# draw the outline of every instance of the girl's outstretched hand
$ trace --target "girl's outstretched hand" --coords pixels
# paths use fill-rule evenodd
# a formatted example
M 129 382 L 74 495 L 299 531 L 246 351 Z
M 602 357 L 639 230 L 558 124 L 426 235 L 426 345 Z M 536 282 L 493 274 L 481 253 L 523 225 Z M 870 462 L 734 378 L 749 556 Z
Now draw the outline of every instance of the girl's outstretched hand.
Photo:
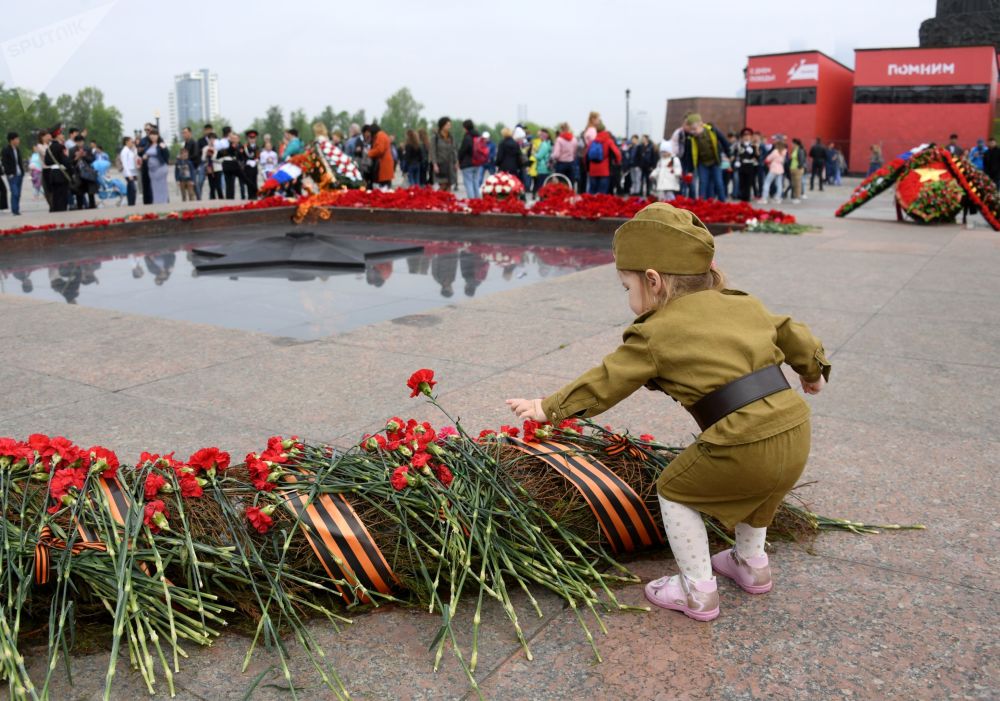
M 546 421 L 547 417 L 542 409 L 542 398 L 535 399 L 516 398 L 506 400 L 506 404 L 510 407 L 512 411 L 519 419 L 526 420 L 530 419 L 535 421 L 542 422 Z
M 804 393 L 813 395 L 819 394 L 822 390 L 826 383 L 826 380 L 821 376 L 816 382 L 810 382 L 800 376 L 801 383 Z

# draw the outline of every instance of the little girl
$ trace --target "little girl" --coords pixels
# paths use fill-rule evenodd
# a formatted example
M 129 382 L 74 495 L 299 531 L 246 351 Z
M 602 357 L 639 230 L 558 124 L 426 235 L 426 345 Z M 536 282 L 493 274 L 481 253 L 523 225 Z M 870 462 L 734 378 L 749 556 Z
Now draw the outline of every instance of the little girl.
M 654 202 L 617 230 L 612 244 L 618 275 L 628 295 L 629 308 L 639 316 L 623 335 L 623 344 L 594 368 L 546 399 L 508 399 L 507 404 L 519 418 L 558 422 L 570 417 L 590 417 L 605 411 L 643 386 L 665 392 L 691 413 L 703 431 L 696 441 L 669 464 L 656 483 L 667 538 L 681 574 L 655 580 L 646 585 L 646 596 L 654 605 L 683 612 L 695 620 L 710 621 L 719 615 L 719 599 L 713 570 L 753 594 L 768 593 L 773 585 L 765 547 L 766 529 L 787 492 L 795 485 L 804 468 L 810 448 L 809 406 L 791 389 L 779 366 L 786 361 L 799 375 L 804 392 L 816 395 L 823 387 L 831 369 L 822 346 L 805 325 L 769 312 L 759 300 L 745 293 L 726 289 L 723 275 L 713 265 L 714 239 L 699 219 L 690 212 Z M 707 534 L 701 514 L 713 516 L 728 528 L 735 528 L 736 546 L 710 558 Z
M 671 143 L 665 140 L 661 146 L 660 158 L 656 167 L 649 176 L 655 180 L 657 190 L 661 201 L 669 202 L 675 199 L 676 192 L 680 189 L 680 179 L 683 173 L 680 159 L 673 154 Z
M 784 185 L 785 162 L 787 154 L 787 145 L 783 142 L 778 142 L 764 160 L 768 167 L 768 172 L 764 182 L 761 198 L 761 203 L 766 203 L 770 194 L 771 183 L 776 182 L 776 186 L 774 202 L 780 204 L 782 200 L 782 196 Z

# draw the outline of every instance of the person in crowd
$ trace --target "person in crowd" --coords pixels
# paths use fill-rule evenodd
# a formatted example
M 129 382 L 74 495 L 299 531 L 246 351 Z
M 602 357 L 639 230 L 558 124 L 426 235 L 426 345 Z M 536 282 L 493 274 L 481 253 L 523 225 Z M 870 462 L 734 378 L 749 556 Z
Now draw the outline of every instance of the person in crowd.
M 420 185 L 423 186 L 431 185 L 433 181 L 432 176 L 432 165 L 429 157 L 431 148 L 429 134 L 426 128 L 421 127 L 417 132 L 422 154 L 421 155 L 423 166 L 421 173 Z
M 760 161 L 760 154 L 759 145 L 753 141 L 753 130 L 745 126 L 740 132 L 739 141 L 733 145 L 733 164 L 738 176 L 738 196 L 741 201 L 750 202 L 757 171 Z
M 433 174 L 433 178 L 439 189 L 449 191 L 456 185 L 457 161 L 457 152 L 451 132 L 452 122 L 447 116 L 442 116 L 437 123 L 437 128 L 433 136 L 430 140 L 430 150 L 429 157 Z
M 475 147 L 480 136 L 472 119 L 465 119 L 462 124 L 464 132 L 457 154 L 460 169 L 467 198 L 472 199 L 479 197 L 480 184 L 479 180 L 480 164 L 476 162 Z
M 195 200 L 194 183 L 194 177 L 195 169 L 188 152 L 187 148 L 181 148 L 175 163 L 175 181 L 180 192 L 182 201 Z
M 257 143 L 258 131 L 254 129 L 250 129 L 245 132 L 247 141 L 243 148 L 243 176 L 246 184 L 247 196 L 248 200 L 253 200 L 257 199 L 258 193 L 258 163 L 260 152 L 260 148 Z
M 48 131 L 47 136 L 51 137 L 45 144 L 45 153 L 43 158 L 44 178 L 50 197 L 50 212 L 67 212 L 70 186 L 72 177 L 70 171 L 73 166 L 66 152 L 65 143 L 66 138 L 59 123 Z
M 779 141 L 765 159 L 768 169 L 768 174 L 765 180 L 763 188 L 763 195 L 760 201 L 762 203 L 766 203 L 772 184 L 776 185 L 774 203 L 780 204 L 782 200 L 782 193 L 784 188 L 785 158 L 787 154 L 787 147 L 785 143 Z
M 342 131 L 339 129 L 334 129 L 330 135 L 330 139 L 333 145 L 339 149 L 343 150 L 343 146 L 342 146 L 344 139 Z
M 496 162 L 497 171 L 520 177 L 522 155 L 519 147 L 513 137 L 513 133 L 510 128 L 504 127 L 501 131 L 501 140 L 497 147 Z
M 201 200 L 204 185 L 209 167 L 208 163 L 205 159 L 205 147 L 215 138 L 210 136 L 213 132 L 213 127 L 211 123 L 203 125 L 203 134 L 197 141 L 195 145 L 195 151 L 197 155 L 195 181 L 194 185 L 197 199 Z M 191 161 L 195 162 L 194 157 Z
M 552 172 L 551 168 L 552 144 L 551 135 L 548 129 L 543 128 L 538 130 L 537 145 L 533 146 L 532 153 L 534 173 L 532 177 L 532 193 L 537 197 L 539 189 L 543 186 L 546 179 Z
M 159 132 L 155 128 L 149 132 L 149 144 L 142 157 L 148 171 L 151 186 L 152 204 L 161 204 L 169 202 L 169 195 L 167 181 L 169 169 L 169 152 L 165 144 L 160 138 Z
M 788 155 L 788 173 L 790 181 L 790 195 L 793 203 L 796 204 L 806 197 L 804 193 L 804 173 L 806 158 L 806 153 L 804 146 L 799 138 L 795 137 L 792 140 L 792 145 Z M 769 196 L 769 193 L 764 192 L 762 196 Z
M 881 146 L 877 144 L 873 144 L 870 148 L 869 166 L 868 168 L 867 175 L 871 175 L 881 168 L 883 163 Z
M 736 136 L 734 132 L 727 132 L 726 137 L 728 147 L 724 150 L 720 150 L 720 166 L 723 182 L 723 192 L 727 199 L 735 196 L 737 185 L 734 184 L 733 151 L 733 145 L 736 141 Z
M 606 129 L 602 121 L 596 125 L 597 133 L 586 150 L 588 178 L 588 194 L 609 194 L 611 175 L 611 161 L 614 157 L 620 165 L 623 155 L 610 133 Z
M 1000 148 L 995 137 L 990 137 L 987 141 L 987 149 L 983 158 L 983 169 L 985 173 L 997 186 L 1000 190 Z
M 236 195 L 236 182 L 242 178 L 245 157 L 245 153 L 239 139 L 239 135 L 228 127 L 224 127 L 223 133 L 226 137 L 223 148 L 217 148 L 217 153 L 222 165 L 222 174 L 225 185 L 225 199 L 234 200 Z
M 611 140 L 618 148 L 617 152 L 613 151 L 609 151 L 608 156 L 609 177 L 608 184 L 608 194 L 619 195 L 626 195 L 627 191 L 623 187 L 623 161 L 620 143 L 609 130 L 609 136 Z
M 622 169 L 624 174 L 623 189 L 626 194 L 636 195 L 636 186 L 640 184 L 641 176 L 641 172 L 636 161 L 636 157 L 638 153 L 639 139 L 638 135 L 633 134 L 631 138 L 627 140 L 623 140 L 619 145 L 622 155 Z M 636 168 L 636 172 L 632 173 L 634 167 Z
M 367 154 L 372 161 L 371 173 L 373 185 L 385 190 L 391 187 L 395 171 L 395 163 L 391 149 L 391 142 L 388 134 L 380 128 L 378 124 L 373 123 L 369 128 L 370 147 Z
M 361 126 L 356 123 L 350 123 L 348 130 L 348 137 L 342 149 L 344 153 L 354 160 L 356 164 L 360 164 L 364 151 L 364 138 L 362 134 Z
M 981 139 L 977 139 L 976 145 L 969 149 L 967 156 L 972 165 L 981 170 L 983 170 L 983 158 L 987 149 L 985 142 L 985 140 L 980 138 Z
M 412 129 L 407 129 L 403 155 L 403 166 L 405 170 L 408 185 L 412 187 L 421 185 L 421 175 L 424 169 L 423 152 L 419 138 L 416 131 Z
M 830 142 L 827 148 L 827 184 L 838 186 L 842 184 L 842 174 L 843 170 L 841 161 L 843 157 L 840 151 L 836 146 L 834 142 Z
M 285 130 L 285 146 L 282 153 L 282 160 L 286 161 L 294 156 L 304 152 L 304 146 L 299 136 L 297 129 L 291 128 Z
M 206 182 L 208 183 L 209 193 L 209 199 L 223 199 L 224 195 L 222 189 L 222 167 L 216 147 L 218 140 L 217 134 L 213 131 L 208 134 L 206 146 L 202 150 L 202 160 L 205 165 Z
M 51 132 L 47 129 L 41 129 L 36 138 L 36 144 L 34 148 L 35 155 L 38 155 L 38 163 L 40 171 L 40 177 L 42 192 L 50 211 L 52 211 L 52 196 L 49 187 L 49 179 L 45 177 L 46 170 L 45 161 L 45 156 L 49 146 L 53 139 Z
M 512 132 L 512 138 L 517 145 L 520 152 L 520 167 L 516 175 L 525 186 L 527 191 L 529 184 L 528 166 L 530 165 L 530 153 L 531 145 L 527 133 L 522 124 L 516 124 Z
M 134 138 L 130 136 L 124 136 L 122 142 L 122 148 L 119 154 L 119 161 L 121 165 L 121 171 L 126 183 L 126 200 L 128 206 L 135 206 L 136 202 L 136 182 L 138 175 L 138 158 L 136 153 L 135 142 Z
M 559 133 L 553 145 L 552 156 L 555 172 L 568 178 L 573 188 L 578 178 L 577 155 L 577 141 L 568 124 L 564 122 L 559 125 Z
M 598 126 L 602 123 L 599 112 L 595 111 L 591 111 L 588 116 L 586 124 L 583 134 L 584 148 L 586 149 L 595 138 L 599 132 Z
M 260 153 L 259 162 L 263 180 L 265 181 L 275 173 L 278 167 L 278 156 L 273 147 L 272 138 L 270 134 L 265 134 L 263 138 L 263 146 Z
M 949 142 L 946 147 L 946 150 L 954 157 L 958 157 L 963 155 L 964 151 L 958 143 L 958 134 L 952 133 L 949 137 Z
M 672 153 L 672 146 L 670 141 L 663 141 L 661 148 L 658 163 L 650 175 L 650 179 L 654 182 L 657 194 L 660 200 L 669 202 L 674 200 L 677 192 L 680 187 L 680 181 L 683 171 L 679 158 Z
M 654 143 L 648 134 L 643 134 L 641 138 L 639 147 L 641 155 L 639 165 L 641 174 L 642 186 L 639 194 L 643 196 L 648 196 L 652 194 L 651 189 L 653 185 L 651 177 L 652 172 L 658 165 L 660 159 Z
M 818 178 L 819 184 L 819 189 L 822 193 L 825 176 L 827 154 L 827 150 L 824 146 L 820 137 L 816 137 L 815 141 L 809 152 L 809 157 L 811 165 L 810 174 L 810 191 L 815 190 L 815 182 Z
M 186 150 L 192 166 L 192 176 L 191 185 L 195 199 L 200 199 L 200 191 L 197 186 L 198 173 L 198 169 L 200 165 L 200 157 L 201 151 L 196 140 L 193 137 L 193 132 L 189 126 L 185 126 L 182 130 L 181 135 L 181 147 Z
M 721 170 L 722 154 L 729 151 L 729 145 L 721 131 L 713 125 L 703 122 L 701 115 L 697 113 L 691 113 L 685 121 L 687 136 L 686 147 L 692 154 L 691 162 L 697 171 L 698 185 L 698 197 L 704 199 L 715 198 L 723 202 L 726 198 Z
M 10 198 L 10 207 L 12 215 L 20 215 L 21 188 L 25 171 L 25 164 L 20 146 L 20 136 L 16 131 L 7 132 L 7 145 L 0 152 L 0 169 L 6 175 Z
M 33 199 L 36 200 L 43 194 L 42 175 L 43 170 L 42 165 L 41 155 L 37 150 L 33 148 L 30 153 L 28 168 L 31 180 L 33 192 Z
M 497 146 L 488 131 L 483 131 L 481 137 L 485 140 L 487 148 L 487 161 L 481 168 L 479 179 L 481 185 L 487 173 L 492 174 L 496 172 L 496 158 Z
M 78 176 L 75 192 L 77 205 L 77 209 L 92 209 L 96 208 L 95 196 L 99 189 L 99 176 L 93 165 L 95 158 L 85 140 L 78 138 L 75 147 L 68 150 L 68 155 Z M 71 185 L 71 194 L 74 190 Z
M 152 204 L 152 187 L 150 181 L 147 161 L 144 157 L 145 153 L 151 142 L 150 137 L 150 133 L 155 129 L 154 125 L 150 123 L 146 123 L 143 128 L 144 134 L 136 145 L 137 149 L 137 154 L 140 160 L 140 179 L 143 204 Z

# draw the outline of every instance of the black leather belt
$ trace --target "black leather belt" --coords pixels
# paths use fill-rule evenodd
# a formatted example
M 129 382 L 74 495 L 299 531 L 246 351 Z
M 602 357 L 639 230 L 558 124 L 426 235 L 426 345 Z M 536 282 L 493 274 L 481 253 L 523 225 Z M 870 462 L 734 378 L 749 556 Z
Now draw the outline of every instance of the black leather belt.
M 729 383 L 704 396 L 687 409 L 703 431 L 731 413 L 762 398 L 790 388 L 789 384 L 779 366 L 773 365 L 756 371 Z

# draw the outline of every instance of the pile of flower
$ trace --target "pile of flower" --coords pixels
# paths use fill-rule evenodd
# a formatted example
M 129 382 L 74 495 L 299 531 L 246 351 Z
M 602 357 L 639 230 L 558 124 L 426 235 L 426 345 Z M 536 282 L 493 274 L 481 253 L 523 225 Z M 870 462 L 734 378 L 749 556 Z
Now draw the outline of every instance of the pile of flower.
M 900 158 L 896 158 L 881 167 L 869 175 L 857 186 L 848 200 L 839 207 L 835 213 L 836 217 L 843 217 L 850 213 L 890 187 L 895 181 L 899 173 L 906 165 L 906 161 Z
M 474 689 L 483 606 L 491 600 L 501 607 L 529 659 L 531 654 L 510 594 L 520 590 L 540 617 L 532 588 L 545 588 L 571 607 L 599 660 L 585 613 L 603 630 L 599 610 L 623 610 L 611 587 L 637 580 L 606 551 L 604 535 L 582 497 L 542 462 L 510 443 L 516 438 L 538 448 L 555 438 L 580 458 L 600 458 L 655 509 L 655 477 L 679 450 L 658 444 L 650 434 L 634 438 L 588 422 L 526 423 L 468 435 L 460 424 L 435 428 L 430 422 L 394 417 L 375 435 L 366 435 L 348 451 L 275 435 L 237 466 L 217 447 L 203 448 L 182 461 L 173 454 L 142 453 L 133 466 L 122 465 L 114 453 L 98 445 L 83 449 L 67 439 L 36 434 L 23 441 L 0 437 L 0 679 L 7 679 L 12 698 L 48 698 L 51 681 L 85 617 L 102 615 L 111 620 L 111 649 L 104 697 L 109 698 L 122 646 L 152 694 L 157 673 L 162 672 L 171 696 L 184 644 L 210 645 L 230 617 L 244 617 L 255 626 L 244 669 L 258 643 L 275 651 L 286 684 L 292 684 L 287 644 L 277 642 L 286 631 L 302 648 L 334 698 L 349 695 L 306 623 L 310 616 L 343 622 L 342 606 L 379 606 L 389 602 L 415 602 L 441 615 L 441 626 L 431 645 L 435 668 L 450 647 Z M 43 679 L 31 679 L 20 647 L 22 634 L 35 627 L 48 627 L 48 657 Z M 786 503 L 784 510 L 804 529 L 832 528 L 872 533 L 864 524 L 821 517 Z M 436 408 L 434 372 L 423 368 L 408 379 L 411 397 L 426 396 Z M 470 643 L 462 643 L 454 628 L 456 610 L 474 608 Z M 324 525 L 326 517 L 339 524 L 336 538 Z
M 490 196 L 500 198 L 504 198 L 512 196 L 518 196 L 524 193 L 524 186 L 520 179 L 506 172 L 497 172 L 486 177 L 483 182 L 480 192 L 485 198 Z

